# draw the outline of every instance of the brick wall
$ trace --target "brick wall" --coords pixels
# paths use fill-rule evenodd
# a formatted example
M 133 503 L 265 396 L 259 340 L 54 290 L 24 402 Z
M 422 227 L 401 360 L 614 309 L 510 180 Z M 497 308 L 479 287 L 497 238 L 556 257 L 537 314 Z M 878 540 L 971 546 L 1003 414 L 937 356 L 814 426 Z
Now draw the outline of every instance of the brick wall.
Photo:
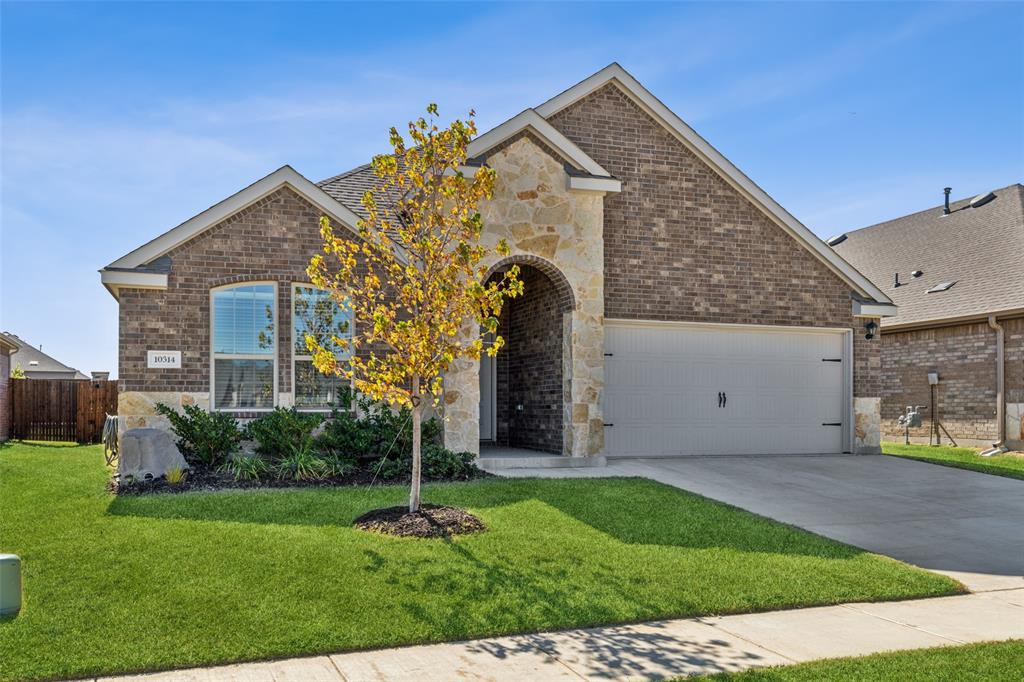
M 1013 320 L 1007 320 L 999 322 L 1004 327 L 1006 401 L 1012 403 L 1024 403 L 1024 317 Z
M 869 343 L 863 339 L 863 321 L 851 318 L 850 288 L 630 100 L 615 85 L 608 85 L 553 116 L 549 122 L 623 182 L 622 193 L 606 197 L 604 232 L 605 316 L 611 318 L 812 326 L 853 327 L 855 331 L 855 396 L 878 396 L 880 362 L 878 337 Z
M 207 392 L 210 380 L 210 289 L 224 284 L 260 280 L 277 282 L 277 311 L 278 391 L 291 391 L 291 283 L 309 281 L 305 271 L 310 258 L 321 246 L 318 222 L 321 213 L 288 188 L 282 188 L 171 252 L 172 266 L 166 291 L 121 289 L 120 298 L 119 378 L 121 391 L 162 391 Z M 152 370 L 146 368 L 146 349 L 182 350 L 181 370 Z
M 6 441 L 9 437 L 11 411 L 10 384 L 10 357 L 4 348 L 0 346 L 0 442 Z
M 500 321 L 499 332 L 507 343 L 497 356 L 497 444 L 562 454 L 563 448 L 562 318 L 564 305 L 555 287 L 544 273 L 528 265 L 521 265 L 520 277 L 524 284 L 524 296 L 507 302 Z
M 985 322 L 932 329 L 887 333 L 883 335 L 882 429 L 887 438 L 902 438 L 904 431 L 896 422 L 907 405 L 931 405 L 926 373 L 937 370 L 940 380 L 935 392 L 940 421 L 954 438 L 989 442 L 997 438 L 996 409 L 996 333 Z M 1024 397 L 1024 319 L 1001 321 L 1005 331 L 1005 375 L 1008 402 L 1021 402 Z M 911 436 L 927 439 L 930 413 L 926 410 L 924 427 L 911 430 Z

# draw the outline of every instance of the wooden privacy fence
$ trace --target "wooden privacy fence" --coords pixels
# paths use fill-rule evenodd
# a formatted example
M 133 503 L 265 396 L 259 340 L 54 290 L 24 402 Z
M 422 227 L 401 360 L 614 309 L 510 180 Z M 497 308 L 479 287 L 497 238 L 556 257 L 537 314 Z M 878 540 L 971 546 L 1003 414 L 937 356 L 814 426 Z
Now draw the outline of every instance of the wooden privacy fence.
M 10 379 L 11 436 L 18 439 L 60 441 L 87 443 L 100 442 L 106 413 L 116 414 L 118 394 L 117 381 L 101 381 L 69 379 L 54 380 L 32 379 Z

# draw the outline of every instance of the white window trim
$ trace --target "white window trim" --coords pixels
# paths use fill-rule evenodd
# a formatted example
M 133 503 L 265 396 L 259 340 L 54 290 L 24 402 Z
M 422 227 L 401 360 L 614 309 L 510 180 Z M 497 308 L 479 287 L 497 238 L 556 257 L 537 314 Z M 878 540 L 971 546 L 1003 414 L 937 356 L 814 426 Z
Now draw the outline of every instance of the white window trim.
M 209 294 L 209 347 L 210 369 L 210 411 L 231 413 L 248 412 L 266 413 L 271 412 L 278 406 L 279 396 L 279 359 L 280 351 L 278 342 L 280 322 L 278 307 L 278 286 L 276 281 L 268 280 L 253 280 L 223 285 L 211 288 Z M 273 384 L 272 407 L 266 408 L 221 408 L 216 405 L 215 371 L 216 359 L 245 359 L 264 360 L 268 359 L 268 355 L 244 354 L 219 354 L 214 351 L 215 329 L 214 294 L 218 291 L 243 287 L 270 284 L 273 290 L 274 348 L 272 355 L 273 365 Z
M 295 313 L 296 291 L 300 288 L 308 288 L 321 291 L 327 291 L 308 282 L 292 282 L 290 306 L 291 314 L 291 381 L 293 401 L 296 410 L 301 412 L 322 413 L 330 413 L 335 408 L 329 407 L 301 406 L 294 403 L 297 395 L 297 388 L 295 366 L 297 360 L 312 361 L 313 356 L 308 354 L 297 354 L 295 350 L 298 339 L 296 334 Z M 355 411 L 354 396 L 349 411 Z M 349 379 L 349 386 L 353 387 L 353 382 Z M 354 320 L 350 320 L 350 326 L 354 325 Z M 350 339 L 352 334 L 350 329 Z

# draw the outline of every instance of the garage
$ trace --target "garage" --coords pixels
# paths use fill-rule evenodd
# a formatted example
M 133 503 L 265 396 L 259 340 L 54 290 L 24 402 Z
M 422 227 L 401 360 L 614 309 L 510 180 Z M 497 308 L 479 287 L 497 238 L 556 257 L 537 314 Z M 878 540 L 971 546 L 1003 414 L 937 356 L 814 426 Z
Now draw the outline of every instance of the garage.
M 824 454 L 850 451 L 849 420 L 852 377 L 850 361 L 851 330 L 836 329 L 608 320 L 605 326 L 605 393 L 604 397 L 605 453 L 610 457 L 754 454 Z

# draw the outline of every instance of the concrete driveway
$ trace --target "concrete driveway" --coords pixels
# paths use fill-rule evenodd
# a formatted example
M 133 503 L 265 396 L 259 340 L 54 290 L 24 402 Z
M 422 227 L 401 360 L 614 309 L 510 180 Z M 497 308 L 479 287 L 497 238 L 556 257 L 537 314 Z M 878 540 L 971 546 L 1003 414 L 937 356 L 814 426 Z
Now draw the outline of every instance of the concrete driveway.
M 611 460 L 607 467 L 568 469 L 520 469 L 508 471 L 504 475 L 557 477 L 642 476 L 709 497 L 834 539 L 954 577 L 974 592 L 1024 587 L 1024 481 L 887 456 L 804 456 L 736 456 Z

